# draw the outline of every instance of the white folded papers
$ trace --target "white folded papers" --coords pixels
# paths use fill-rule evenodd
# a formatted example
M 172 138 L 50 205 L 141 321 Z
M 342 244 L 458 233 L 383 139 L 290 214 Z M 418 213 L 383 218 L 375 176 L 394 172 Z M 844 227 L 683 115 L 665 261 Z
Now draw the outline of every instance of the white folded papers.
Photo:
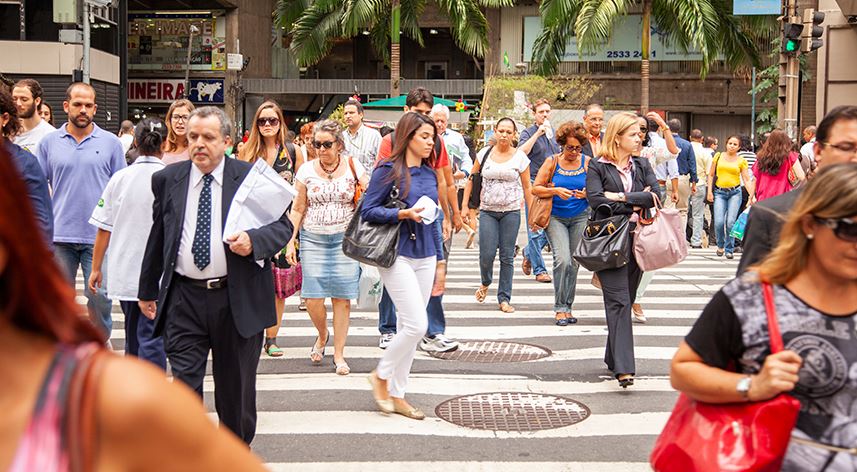
M 434 200 L 424 195 L 425 196 L 420 197 L 414 205 L 414 208 L 422 208 L 422 210 L 418 213 L 422 219 L 422 223 L 427 225 L 433 223 L 440 215 L 440 209 Z

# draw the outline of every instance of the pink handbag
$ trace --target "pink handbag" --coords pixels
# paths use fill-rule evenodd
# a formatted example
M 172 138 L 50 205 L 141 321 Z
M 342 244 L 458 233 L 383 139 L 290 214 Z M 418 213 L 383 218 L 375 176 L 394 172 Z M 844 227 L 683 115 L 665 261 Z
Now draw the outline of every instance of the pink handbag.
M 685 231 L 679 211 L 675 209 L 663 209 L 658 197 L 654 196 L 655 206 L 652 210 L 654 216 L 650 219 L 643 218 L 642 211 L 635 230 L 634 245 L 634 253 L 639 267 L 645 272 L 651 271 L 671 266 L 680 262 L 685 259 L 688 253 Z

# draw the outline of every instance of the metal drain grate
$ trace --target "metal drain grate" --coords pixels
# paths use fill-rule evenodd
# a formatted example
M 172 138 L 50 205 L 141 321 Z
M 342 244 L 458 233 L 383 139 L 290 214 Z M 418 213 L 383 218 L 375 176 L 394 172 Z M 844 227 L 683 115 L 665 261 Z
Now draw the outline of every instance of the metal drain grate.
M 549 356 L 553 353 L 548 349 L 537 345 L 497 341 L 467 341 L 461 343 L 456 351 L 446 352 L 428 352 L 431 356 L 447 360 L 454 360 L 463 362 L 486 363 L 522 362 L 544 358 Z
M 494 392 L 458 397 L 445 401 L 436 407 L 435 412 L 437 416 L 448 422 L 465 427 L 484 430 L 524 432 L 558 428 L 578 423 L 589 417 L 590 411 L 586 405 L 570 399 L 556 396 L 530 393 Z

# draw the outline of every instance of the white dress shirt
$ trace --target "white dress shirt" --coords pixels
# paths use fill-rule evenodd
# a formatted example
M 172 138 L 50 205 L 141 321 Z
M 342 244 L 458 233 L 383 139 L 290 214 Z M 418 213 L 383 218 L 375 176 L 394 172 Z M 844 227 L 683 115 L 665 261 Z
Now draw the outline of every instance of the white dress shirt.
M 203 173 L 192 162 L 189 178 L 189 187 L 187 196 L 185 216 L 177 259 L 176 270 L 179 274 L 194 279 L 210 279 L 222 277 L 227 275 L 227 269 L 225 253 L 225 245 L 222 241 L 222 214 L 223 210 L 222 199 L 223 178 L 225 161 L 225 156 L 212 173 L 211 194 L 210 263 L 201 271 L 195 266 L 192 250 L 197 221 L 197 213 L 200 195 L 204 184 L 203 179 Z

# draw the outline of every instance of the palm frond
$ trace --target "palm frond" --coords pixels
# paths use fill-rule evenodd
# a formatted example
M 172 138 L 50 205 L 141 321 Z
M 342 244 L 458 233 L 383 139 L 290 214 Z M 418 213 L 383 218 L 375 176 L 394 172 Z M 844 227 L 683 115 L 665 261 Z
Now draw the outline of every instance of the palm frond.
M 389 2 L 382 0 L 344 0 L 343 5 L 341 21 L 341 29 L 344 36 L 349 37 L 357 35 L 365 28 L 371 25 L 373 21 L 377 18 L 379 12 L 385 8 L 389 9 Z
M 388 10 L 377 18 L 373 26 L 370 30 L 370 40 L 373 50 L 377 57 L 381 58 L 385 64 L 390 65 L 391 45 L 390 27 L 391 25 L 391 12 Z
M 534 71 L 539 74 L 548 75 L 555 73 L 558 66 L 564 56 L 569 41 L 574 35 L 574 21 L 581 7 L 582 0 L 542 0 L 539 10 L 543 26 L 541 31 L 534 43 L 531 61 L 534 65 Z
M 578 39 L 578 47 L 581 53 L 597 51 L 608 41 L 612 33 L 612 29 L 618 18 L 625 14 L 629 5 L 630 0 L 583 0 L 574 24 L 574 29 Z
M 290 48 L 295 58 L 296 63 L 300 66 L 307 66 L 315 64 L 322 60 L 330 51 L 334 40 L 343 36 L 340 20 L 342 16 L 343 5 L 341 0 L 316 0 L 301 16 L 294 24 L 291 31 L 293 37 Z
M 404 34 L 416 42 L 423 48 L 425 44 L 419 24 L 419 21 L 424 11 L 426 4 L 426 0 L 409 0 L 401 2 L 401 28 Z
M 511 7 L 515 6 L 515 0 L 478 0 L 479 5 L 486 8 L 492 8 Z
M 275 22 L 276 26 L 284 28 L 288 31 L 291 31 L 294 23 L 299 19 L 306 9 L 310 7 L 312 0 L 278 0 L 276 3 L 274 12 Z
M 437 5 L 444 14 L 450 19 L 452 36 L 459 48 L 466 53 L 481 58 L 488 48 L 488 22 L 482 10 L 478 0 L 436 0 Z

